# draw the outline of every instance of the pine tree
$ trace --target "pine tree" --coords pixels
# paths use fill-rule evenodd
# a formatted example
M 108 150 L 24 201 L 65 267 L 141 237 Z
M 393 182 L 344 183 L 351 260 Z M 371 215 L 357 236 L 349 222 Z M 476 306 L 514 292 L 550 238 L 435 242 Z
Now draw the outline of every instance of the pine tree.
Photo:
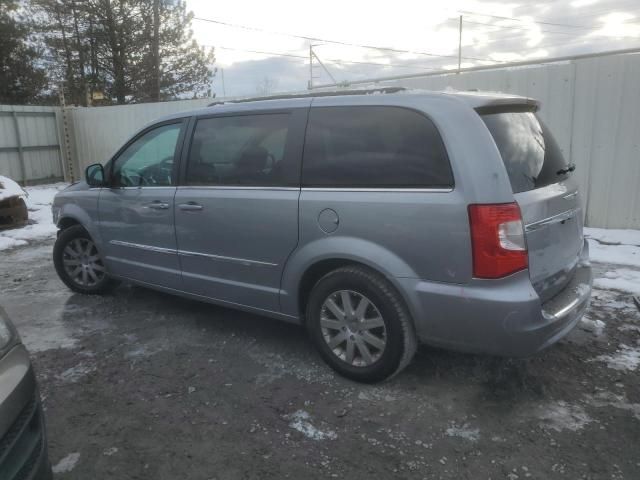
M 169 100 L 186 96 L 200 96 L 207 92 L 214 73 L 212 66 L 215 60 L 212 51 L 207 52 L 194 41 L 190 27 L 193 15 L 187 12 L 184 1 L 165 0 L 33 0 L 36 4 L 46 44 L 55 60 L 54 71 L 64 80 L 74 104 L 85 104 L 87 96 L 96 91 L 104 93 L 108 102 L 122 103 Z
M 156 101 L 174 98 L 187 94 L 200 96 L 208 92 L 215 70 L 210 69 L 215 60 L 212 50 L 206 51 L 204 47 L 199 47 L 190 28 L 194 13 L 186 11 L 185 1 L 163 0 L 142 1 L 142 17 L 147 28 L 141 41 L 145 47 L 143 59 L 139 66 L 140 71 L 138 77 L 142 80 L 135 90 L 139 101 Z
M 30 42 L 29 33 L 29 28 L 18 13 L 18 0 L 1 0 L 0 5 L 0 103 L 15 103 L 19 104 L 34 103 L 47 84 L 46 71 L 38 64 L 39 52 Z

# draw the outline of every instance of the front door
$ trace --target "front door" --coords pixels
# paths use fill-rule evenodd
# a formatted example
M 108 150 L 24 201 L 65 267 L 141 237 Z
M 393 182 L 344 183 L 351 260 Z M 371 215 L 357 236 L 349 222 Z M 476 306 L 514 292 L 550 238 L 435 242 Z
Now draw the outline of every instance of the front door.
M 174 227 L 174 199 L 176 191 L 177 160 L 180 147 L 184 122 L 179 121 L 148 128 L 131 142 L 114 158 L 110 170 L 110 188 L 102 189 L 99 202 L 99 223 L 106 263 L 110 272 L 119 276 L 155 285 L 176 289 L 181 288 L 181 278 Z
M 272 311 L 279 311 L 280 282 L 284 264 L 298 243 L 298 213 L 300 160 L 307 107 L 297 110 L 253 113 L 198 118 L 193 129 L 192 140 L 184 173 L 184 179 L 176 194 L 176 233 L 185 291 L 226 302 Z

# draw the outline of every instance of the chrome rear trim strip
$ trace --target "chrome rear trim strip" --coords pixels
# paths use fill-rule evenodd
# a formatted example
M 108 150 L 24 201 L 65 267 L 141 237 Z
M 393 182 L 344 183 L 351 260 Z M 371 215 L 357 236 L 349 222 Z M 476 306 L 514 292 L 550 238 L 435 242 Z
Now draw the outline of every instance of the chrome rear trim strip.
M 537 230 L 546 226 L 554 224 L 563 222 L 572 218 L 579 214 L 581 209 L 580 208 L 576 208 L 567 211 L 526 225 L 525 228 L 525 232 L 529 232 Z

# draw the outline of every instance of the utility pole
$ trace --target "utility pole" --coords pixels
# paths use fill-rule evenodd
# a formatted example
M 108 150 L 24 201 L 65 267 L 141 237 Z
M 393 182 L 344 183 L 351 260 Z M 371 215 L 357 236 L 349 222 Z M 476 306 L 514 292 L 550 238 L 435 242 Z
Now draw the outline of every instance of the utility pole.
M 221 80 L 223 92 L 223 97 L 226 97 L 226 93 L 224 75 L 224 68 L 220 68 L 221 76 Z
M 160 41 L 159 37 L 160 27 L 160 0 L 154 0 L 153 7 L 153 30 L 152 53 L 152 62 L 153 79 L 151 96 L 151 100 L 155 102 L 160 102 L 160 50 Z
M 459 17 L 459 38 L 458 59 L 458 75 L 460 72 L 461 67 L 462 49 L 462 35 L 463 21 L 463 17 L 461 14 Z
M 313 52 L 311 40 L 309 42 L 309 75 L 308 86 L 308 90 L 311 90 L 313 87 Z
M 68 114 L 66 106 L 66 102 L 64 90 L 64 82 L 62 81 L 59 85 L 59 90 L 58 92 L 61 109 L 63 127 L 62 138 L 63 144 L 60 145 L 61 150 L 64 149 L 63 153 L 66 169 L 63 175 L 66 173 L 65 180 L 72 182 L 76 180 L 71 149 L 71 139 Z
M 331 73 L 324 64 L 318 56 L 313 50 L 311 50 L 312 56 L 316 59 L 318 63 L 334 83 L 336 84 L 338 83 Z

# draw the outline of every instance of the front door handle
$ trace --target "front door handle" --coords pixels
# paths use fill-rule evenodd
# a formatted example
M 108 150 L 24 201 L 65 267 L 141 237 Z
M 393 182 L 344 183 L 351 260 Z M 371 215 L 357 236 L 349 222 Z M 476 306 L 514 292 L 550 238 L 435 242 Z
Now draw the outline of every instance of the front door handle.
M 190 202 L 183 204 L 179 204 L 179 208 L 182 210 L 187 211 L 198 211 L 203 210 L 203 206 L 195 202 Z
M 147 205 L 148 208 L 159 210 L 165 210 L 169 209 L 169 204 L 167 203 L 162 202 L 158 201 L 155 201 Z

